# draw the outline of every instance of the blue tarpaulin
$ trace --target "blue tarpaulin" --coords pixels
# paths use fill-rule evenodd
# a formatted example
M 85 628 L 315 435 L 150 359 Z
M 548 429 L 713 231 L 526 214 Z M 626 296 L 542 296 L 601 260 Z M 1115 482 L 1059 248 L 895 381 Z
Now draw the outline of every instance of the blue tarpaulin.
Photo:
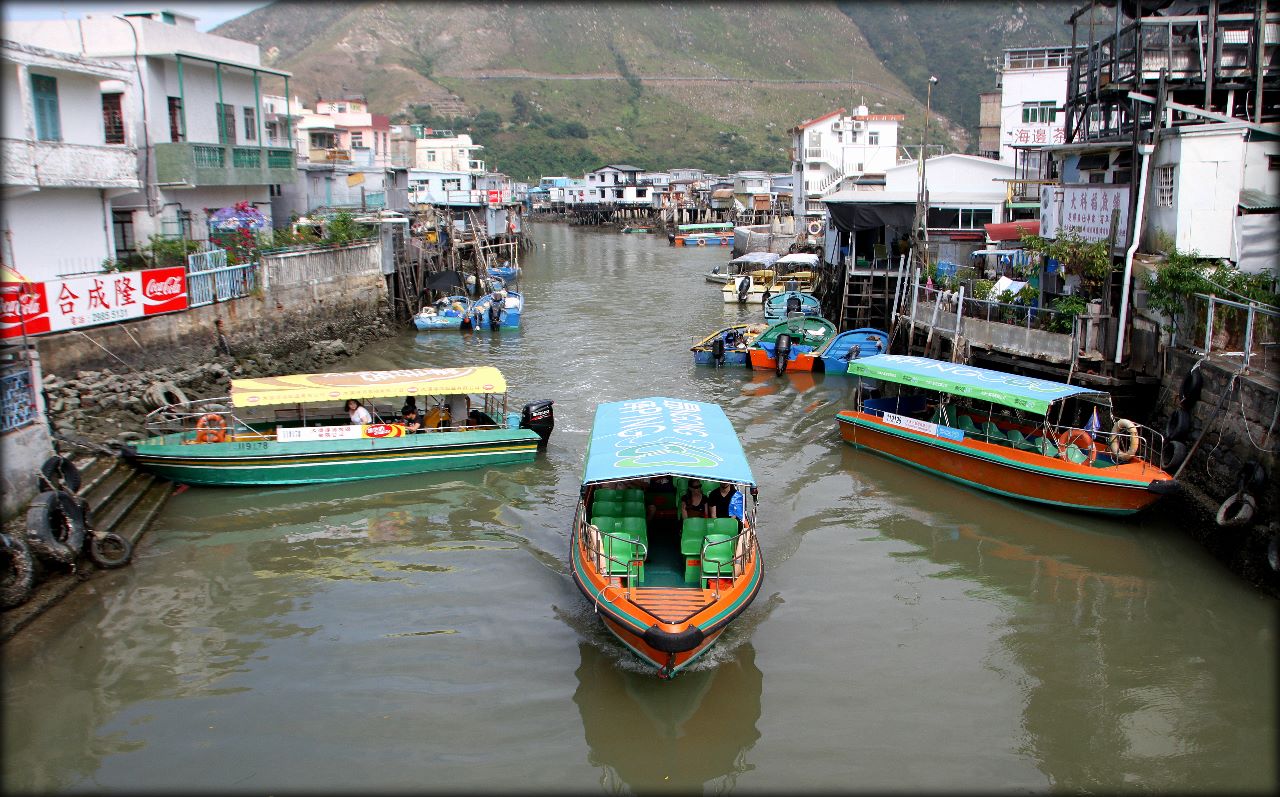
M 690 477 L 755 485 L 754 478 L 736 433 L 719 405 L 675 398 L 651 397 L 601 404 L 597 408 L 584 467 L 583 484 L 668 475 Z

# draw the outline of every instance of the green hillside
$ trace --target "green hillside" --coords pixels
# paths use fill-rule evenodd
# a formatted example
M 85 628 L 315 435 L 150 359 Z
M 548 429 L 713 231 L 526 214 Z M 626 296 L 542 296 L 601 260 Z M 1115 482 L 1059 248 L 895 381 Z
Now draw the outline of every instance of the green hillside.
M 994 24 L 1042 44 L 1044 37 L 1027 31 L 1049 18 L 1065 19 L 1069 5 L 1041 3 L 1005 6 L 995 3 L 740 3 L 728 4 L 392 2 L 320 3 L 281 0 L 218 27 L 219 34 L 257 43 L 270 64 L 294 72 L 291 89 L 310 105 L 318 95 L 364 94 L 373 109 L 401 121 L 419 121 L 473 133 L 488 165 L 523 180 L 558 173 L 578 174 L 605 163 L 625 162 L 649 169 L 689 166 L 720 172 L 751 168 L 789 171 L 790 127 L 809 118 L 864 103 L 874 112 L 906 114 L 901 143 L 917 144 L 923 115 L 921 74 L 942 69 L 950 78 L 935 91 L 933 139 L 963 150 L 974 136 L 978 105 L 976 91 L 994 85 L 994 73 L 982 67 L 982 56 L 999 52 L 992 14 L 1012 22 Z M 973 33 L 974 42 L 959 42 L 921 24 Z M 905 14 L 906 28 L 894 23 Z

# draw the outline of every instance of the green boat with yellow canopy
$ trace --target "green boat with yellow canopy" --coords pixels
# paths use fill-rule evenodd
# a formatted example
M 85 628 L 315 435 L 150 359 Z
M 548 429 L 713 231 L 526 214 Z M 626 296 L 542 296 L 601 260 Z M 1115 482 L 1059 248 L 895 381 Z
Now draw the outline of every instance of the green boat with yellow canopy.
M 498 369 L 484 366 L 309 374 L 231 380 L 230 397 L 186 402 L 159 408 L 146 418 L 150 438 L 122 448 L 122 455 L 133 464 L 175 482 L 202 485 L 280 485 L 353 480 L 490 466 L 532 461 L 555 427 L 551 400 L 526 403 L 520 412 L 507 412 L 506 380 Z M 401 418 L 400 400 L 414 399 L 421 427 L 415 430 Z M 369 412 L 357 414 L 354 422 L 345 405 L 352 398 Z

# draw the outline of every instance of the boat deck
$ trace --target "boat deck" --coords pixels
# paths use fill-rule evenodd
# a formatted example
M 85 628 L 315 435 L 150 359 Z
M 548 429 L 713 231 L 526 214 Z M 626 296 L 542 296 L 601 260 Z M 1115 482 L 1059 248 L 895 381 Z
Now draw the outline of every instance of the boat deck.
M 687 619 L 711 603 L 713 599 L 711 591 L 698 588 L 680 587 L 639 587 L 631 591 L 631 602 L 665 622 L 676 623 Z

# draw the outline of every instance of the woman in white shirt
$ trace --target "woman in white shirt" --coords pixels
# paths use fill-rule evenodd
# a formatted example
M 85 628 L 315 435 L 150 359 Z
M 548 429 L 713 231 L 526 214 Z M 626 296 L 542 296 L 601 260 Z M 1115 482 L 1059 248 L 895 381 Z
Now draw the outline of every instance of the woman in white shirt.
M 361 405 L 359 401 L 355 399 L 348 399 L 346 403 L 346 409 L 349 414 L 351 424 L 357 424 L 362 425 L 372 423 L 372 417 L 367 409 Z

